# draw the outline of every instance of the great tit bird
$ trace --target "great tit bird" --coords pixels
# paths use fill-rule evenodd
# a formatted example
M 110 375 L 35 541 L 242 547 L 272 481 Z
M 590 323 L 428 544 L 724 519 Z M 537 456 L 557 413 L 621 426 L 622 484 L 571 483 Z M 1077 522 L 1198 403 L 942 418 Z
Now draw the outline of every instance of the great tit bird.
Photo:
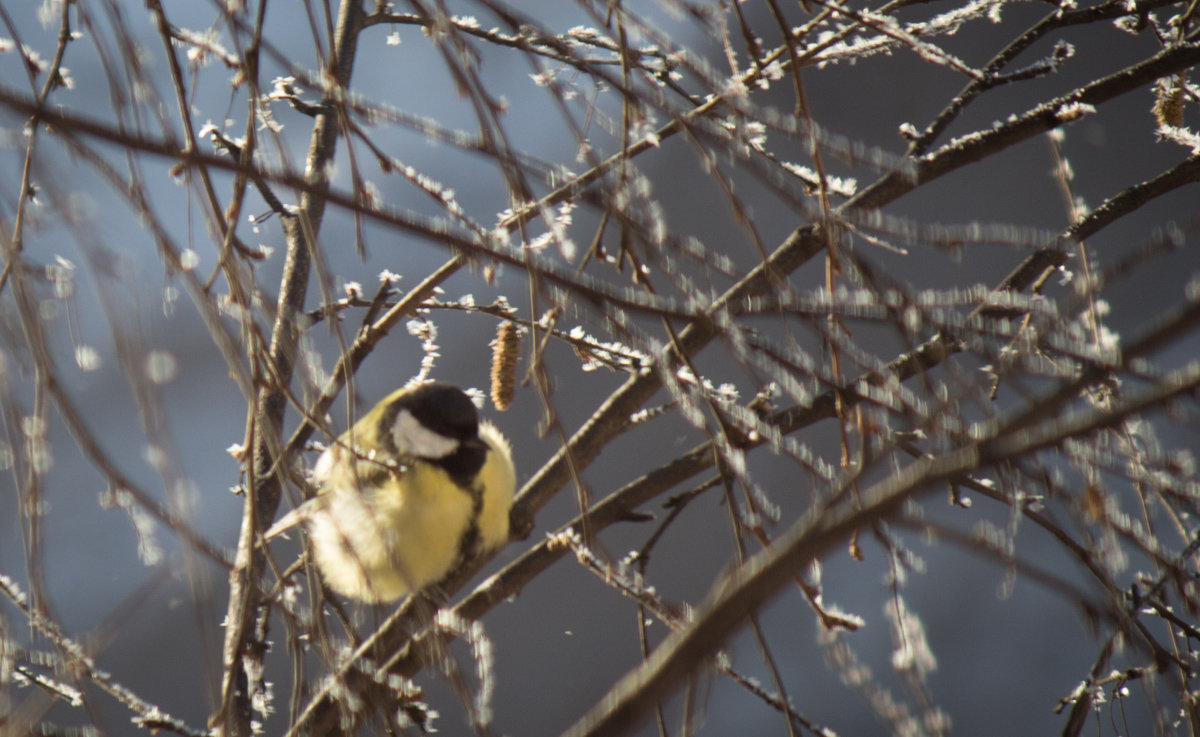
M 475 406 L 461 388 L 436 382 L 401 388 L 381 401 L 323 452 L 311 473 L 319 493 L 275 524 L 267 537 L 303 521 L 308 529 L 312 554 L 324 581 L 339 594 L 369 603 L 391 602 L 443 578 L 458 562 L 476 552 L 497 547 L 508 539 L 510 511 L 516 480 L 509 442 L 491 423 L 479 420 Z

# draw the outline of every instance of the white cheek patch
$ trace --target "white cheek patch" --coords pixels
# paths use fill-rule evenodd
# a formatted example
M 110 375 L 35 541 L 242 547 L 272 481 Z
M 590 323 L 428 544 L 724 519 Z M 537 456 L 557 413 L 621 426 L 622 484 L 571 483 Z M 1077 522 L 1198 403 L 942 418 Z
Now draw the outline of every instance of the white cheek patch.
M 334 461 L 334 446 L 331 446 L 322 452 L 313 468 L 312 473 L 313 481 L 319 484 L 327 480 L 331 473 Z
M 420 458 L 435 459 L 443 458 L 455 452 L 459 446 L 458 441 L 439 434 L 429 429 L 420 422 L 407 410 L 400 410 L 392 427 L 392 435 L 399 453 Z

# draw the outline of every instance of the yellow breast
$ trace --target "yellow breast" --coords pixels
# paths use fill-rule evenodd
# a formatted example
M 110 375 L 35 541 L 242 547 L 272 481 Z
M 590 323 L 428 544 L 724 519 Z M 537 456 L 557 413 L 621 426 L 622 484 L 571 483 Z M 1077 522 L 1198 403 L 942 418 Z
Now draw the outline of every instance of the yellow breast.
M 480 436 L 490 448 L 484 465 L 469 489 L 456 484 L 444 470 L 429 463 L 415 462 L 388 470 L 374 462 L 361 460 L 343 446 L 332 446 L 318 464 L 321 487 L 317 510 L 309 518 L 309 529 L 314 558 L 327 584 L 341 595 L 370 602 L 392 601 L 443 578 L 465 554 L 499 546 L 508 539 L 509 515 L 516 479 L 507 440 L 490 423 L 480 423 Z

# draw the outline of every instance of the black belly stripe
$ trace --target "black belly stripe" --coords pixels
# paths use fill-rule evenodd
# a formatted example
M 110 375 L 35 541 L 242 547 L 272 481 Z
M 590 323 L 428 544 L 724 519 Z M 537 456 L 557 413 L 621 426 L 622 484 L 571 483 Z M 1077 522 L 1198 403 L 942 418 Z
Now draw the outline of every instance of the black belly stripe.
M 460 484 L 460 488 L 468 492 L 472 501 L 472 513 L 468 526 L 460 540 L 458 553 L 454 567 L 456 568 L 476 554 L 481 543 L 481 536 L 479 521 L 481 516 L 484 497 L 483 484 L 477 481 L 473 483 Z
M 479 525 L 479 521 L 482 511 L 484 491 L 481 481 L 477 478 L 487 459 L 488 446 L 477 437 L 463 442 L 455 453 L 432 462 L 444 469 L 458 487 L 470 496 L 472 503 L 472 513 L 468 526 L 460 540 L 455 568 L 475 554 L 480 544 L 481 535 Z

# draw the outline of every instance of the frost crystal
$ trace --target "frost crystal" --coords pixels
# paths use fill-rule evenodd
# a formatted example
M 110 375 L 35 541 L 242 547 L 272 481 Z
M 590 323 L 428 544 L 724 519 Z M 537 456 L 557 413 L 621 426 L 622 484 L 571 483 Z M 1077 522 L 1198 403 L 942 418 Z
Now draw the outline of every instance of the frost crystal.
M 82 370 L 88 372 L 95 371 L 99 369 L 101 365 L 101 359 L 99 354 L 93 347 L 81 344 L 75 347 L 75 358 L 77 366 Z
M 163 350 L 152 350 L 145 359 L 145 371 L 148 378 L 155 384 L 166 384 L 176 377 L 178 368 L 177 361 L 171 353 Z

